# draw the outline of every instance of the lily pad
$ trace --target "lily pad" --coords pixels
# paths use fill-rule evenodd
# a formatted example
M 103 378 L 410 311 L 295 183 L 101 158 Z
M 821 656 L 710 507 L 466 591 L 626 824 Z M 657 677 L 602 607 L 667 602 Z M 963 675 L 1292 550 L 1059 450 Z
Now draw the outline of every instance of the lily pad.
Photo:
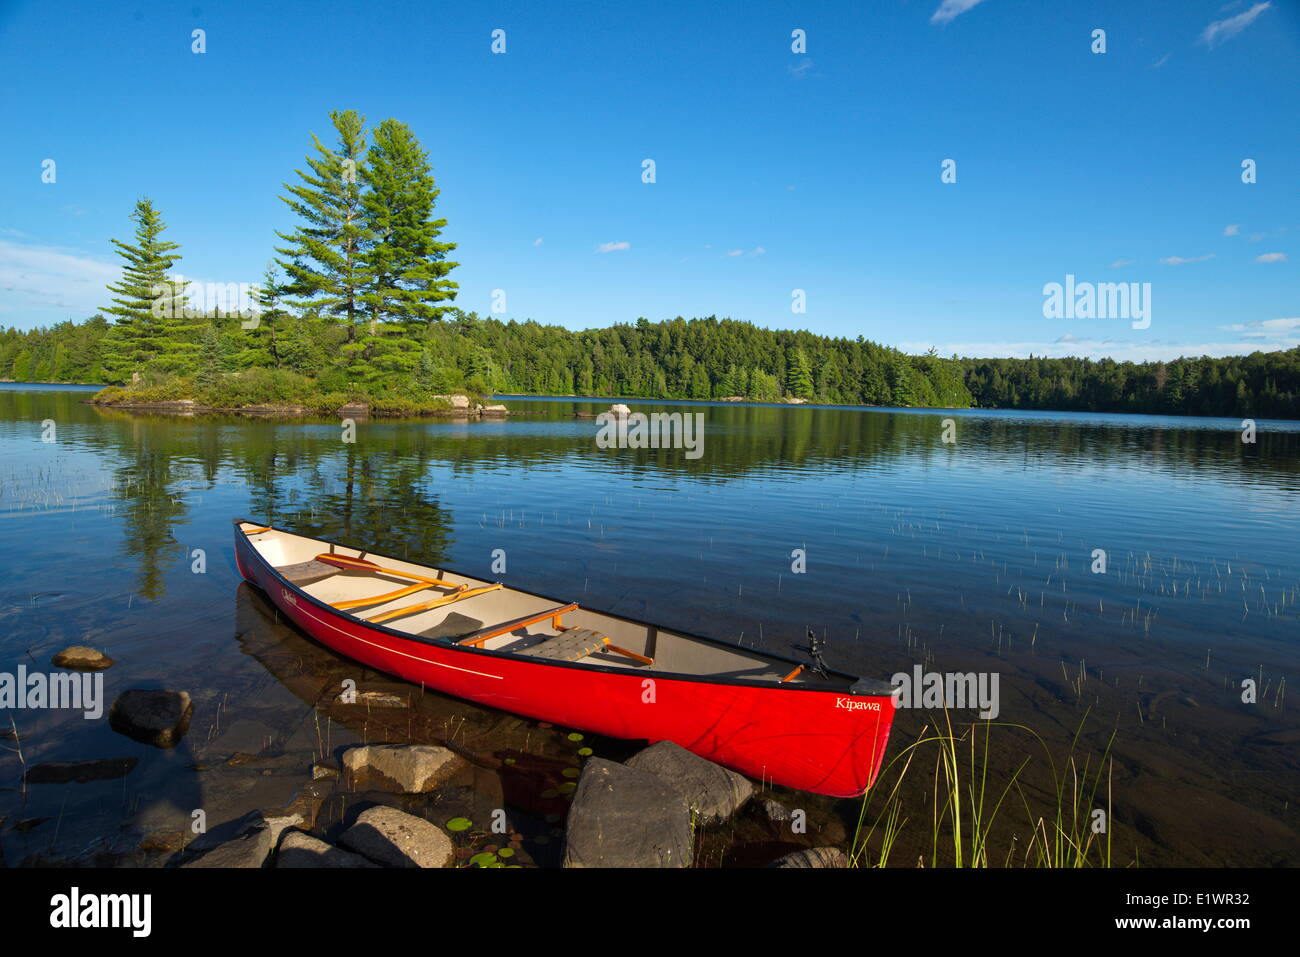
M 449 820 L 446 825 L 447 829 L 454 832 L 459 832 L 467 830 L 472 826 L 472 820 L 462 817 L 457 817 Z

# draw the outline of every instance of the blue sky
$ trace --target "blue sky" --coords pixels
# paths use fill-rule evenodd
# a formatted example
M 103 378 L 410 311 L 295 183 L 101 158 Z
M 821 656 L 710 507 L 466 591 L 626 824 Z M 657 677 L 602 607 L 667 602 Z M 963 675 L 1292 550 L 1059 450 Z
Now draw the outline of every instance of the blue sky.
M 147 193 L 164 213 L 190 279 L 255 283 L 292 217 L 277 197 L 337 107 L 409 123 L 430 153 L 458 262 L 459 306 L 487 315 L 495 288 L 506 291 L 505 316 L 582 328 L 626 321 L 711 315 L 962 355 L 1071 354 L 1141 359 L 1300 346 L 1300 1 L 875 0 L 855 3 L 347 3 L 40 3 L 0 0 L 0 67 L 10 83 L 0 108 L 0 323 L 24 328 L 92 314 L 118 269 L 108 238 L 128 238 L 133 200 Z M 1045 319 L 1043 287 L 1070 274 L 1080 282 L 1151 282 L 1151 326 L 1137 331 L 1124 319 Z M 506 30 L 506 53 L 491 53 L 492 30 Z M 193 29 L 206 30 L 206 53 L 191 53 Z M 943 160 L 956 161 L 956 183 L 940 182 Z M 791 312 L 792 290 L 806 291 L 806 313 Z M 1240 181 L 1245 158 L 1256 161 L 1257 182 Z M 793 30 L 806 31 L 806 53 L 791 52 Z M 56 160 L 56 182 L 41 182 L 43 160 Z M 656 183 L 641 182 L 644 159 L 655 160 Z M 1096 28 L 1105 29 L 1106 53 L 1091 52 Z

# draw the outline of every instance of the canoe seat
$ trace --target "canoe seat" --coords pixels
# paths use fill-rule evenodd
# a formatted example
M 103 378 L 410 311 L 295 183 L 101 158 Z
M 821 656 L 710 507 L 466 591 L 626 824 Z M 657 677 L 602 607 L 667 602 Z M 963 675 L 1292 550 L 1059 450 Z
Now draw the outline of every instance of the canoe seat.
M 419 633 L 422 638 L 454 642 L 480 629 L 485 623 L 481 620 L 457 613 L 452 611 L 441 623 Z
M 604 650 L 608 639 L 591 629 L 571 628 L 558 635 L 520 651 L 521 654 L 567 661 L 577 661 L 596 652 Z
M 276 571 L 294 585 L 303 586 L 328 578 L 339 573 L 341 569 L 313 559 L 305 562 L 277 567 Z

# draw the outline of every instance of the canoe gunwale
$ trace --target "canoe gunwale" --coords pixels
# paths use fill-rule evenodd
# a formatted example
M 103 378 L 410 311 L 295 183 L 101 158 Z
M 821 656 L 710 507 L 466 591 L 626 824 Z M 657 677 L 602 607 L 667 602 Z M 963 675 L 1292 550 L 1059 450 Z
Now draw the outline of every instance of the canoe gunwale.
M 807 682 L 798 684 L 756 679 L 662 671 L 649 667 L 634 670 L 595 663 L 589 664 L 524 656 L 502 651 L 462 645 L 446 639 L 425 637 L 398 630 L 384 624 L 365 621 L 338 609 L 306 592 L 302 587 L 290 581 L 248 540 L 252 555 L 282 588 L 326 614 L 333 620 L 349 622 L 389 637 L 417 645 L 438 647 L 471 656 L 482 656 L 496 660 L 523 660 L 540 667 L 566 668 L 626 677 L 630 673 L 672 680 L 739 686 L 783 692 L 808 692 L 865 698 L 890 698 L 890 692 L 871 693 L 855 692 L 853 688 L 878 684 L 883 688 L 889 687 L 885 682 L 833 669 L 827 669 L 828 674 L 847 680 L 849 684 Z M 764 650 L 744 648 L 721 639 L 673 628 L 668 631 L 687 639 L 701 641 L 730 650 L 756 653 L 773 660 L 807 667 L 808 662 Z M 583 604 L 582 609 L 614 618 L 636 626 L 658 629 L 662 626 Z M 243 535 L 242 524 L 257 525 L 260 531 L 275 531 L 301 538 L 311 538 L 274 526 L 265 526 L 248 519 L 234 518 L 232 523 L 238 535 Z M 342 542 L 311 539 L 327 546 L 336 546 L 368 554 L 370 550 Z M 548 595 L 509 586 L 517 592 L 561 604 L 568 602 Z M 458 571 L 449 567 L 439 567 L 438 571 L 478 580 L 478 576 Z

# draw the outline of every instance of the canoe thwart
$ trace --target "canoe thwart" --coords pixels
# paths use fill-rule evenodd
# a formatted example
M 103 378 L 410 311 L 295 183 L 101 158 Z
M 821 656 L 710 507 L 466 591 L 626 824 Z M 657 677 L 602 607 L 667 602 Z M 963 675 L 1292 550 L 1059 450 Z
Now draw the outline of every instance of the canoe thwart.
M 475 647 L 479 646 L 488 640 L 540 622 L 547 619 L 558 620 L 559 616 L 567 612 L 577 610 L 577 603 L 570 603 L 541 612 L 519 618 L 478 631 L 459 640 L 458 644 Z

